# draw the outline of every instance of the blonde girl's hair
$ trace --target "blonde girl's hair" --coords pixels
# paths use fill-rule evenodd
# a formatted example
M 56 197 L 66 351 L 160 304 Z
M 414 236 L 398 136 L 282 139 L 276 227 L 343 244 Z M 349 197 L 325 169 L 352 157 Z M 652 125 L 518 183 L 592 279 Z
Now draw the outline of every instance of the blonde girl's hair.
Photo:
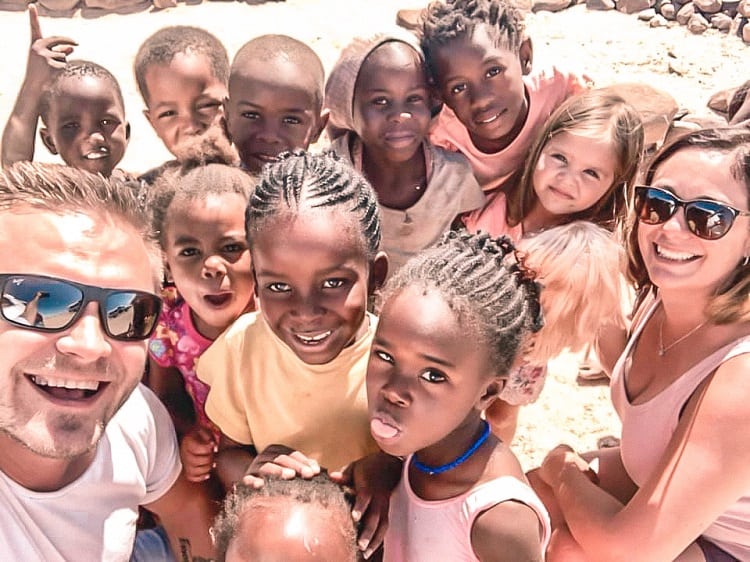
M 508 222 L 511 226 L 518 225 L 538 201 L 533 184 L 533 175 L 543 150 L 549 140 L 559 133 L 565 132 L 589 138 L 594 142 L 606 141 L 612 144 L 617 163 L 612 184 L 607 192 L 592 206 L 569 217 L 569 221 L 588 220 L 614 231 L 624 221 L 626 214 L 626 203 L 630 200 L 634 179 L 638 170 L 644 143 L 644 133 L 641 118 L 636 109 L 619 96 L 603 90 L 595 89 L 579 94 L 568 99 L 552 113 L 533 145 L 525 164 L 518 187 L 507 194 Z
M 524 238 L 517 245 L 527 266 L 537 272 L 541 286 L 541 308 L 545 318 L 545 324 L 535 337 L 533 347 L 523 358 L 533 364 L 543 364 L 566 349 L 577 351 L 590 341 L 603 325 L 625 327 L 623 304 L 625 252 L 613 233 L 588 221 L 575 221 L 562 226 L 554 227 Z

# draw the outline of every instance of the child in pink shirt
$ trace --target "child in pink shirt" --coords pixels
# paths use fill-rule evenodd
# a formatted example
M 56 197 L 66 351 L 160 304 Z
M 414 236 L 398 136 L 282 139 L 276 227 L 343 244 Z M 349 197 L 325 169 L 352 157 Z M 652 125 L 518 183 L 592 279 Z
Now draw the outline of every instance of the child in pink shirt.
M 421 43 L 432 79 L 445 105 L 433 124 L 430 139 L 434 144 L 463 153 L 471 163 L 475 176 L 484 190 L 490 194 L 505 190 L 523 164 L 532 142 L 553 110 L 565 99 L 588 88 L 588 79 L 553 68 L 532 74 L 532 40 L 525 36 L 523 13 L 505 0 L 457 0 L 453 2 L 435 2 L 427 8 L 422 32 Z

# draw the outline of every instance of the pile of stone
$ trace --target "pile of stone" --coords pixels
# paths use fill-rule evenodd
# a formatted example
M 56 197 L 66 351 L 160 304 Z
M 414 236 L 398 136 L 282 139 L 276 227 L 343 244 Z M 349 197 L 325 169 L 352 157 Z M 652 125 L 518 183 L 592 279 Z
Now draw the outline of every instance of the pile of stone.
M 533 0 L 532 11 L 558 11 L 584 1 L 588 9 L 605 10 L 615 9 L 628 14 L 637 14 L 640 19 L 648 22 L 651 27 L 660 27 L 678 24 L 685 25 L 693 33 L 700 34 L 710 28 L 741 37 L 745 43 L 750 43 L 750 26 L 746 25 L 750 16 L 750 0 L 577 0 Z

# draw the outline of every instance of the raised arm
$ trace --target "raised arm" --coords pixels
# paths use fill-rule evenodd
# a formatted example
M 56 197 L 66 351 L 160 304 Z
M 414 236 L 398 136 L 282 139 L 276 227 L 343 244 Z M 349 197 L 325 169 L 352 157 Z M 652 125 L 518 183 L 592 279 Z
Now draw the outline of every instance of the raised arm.
M 3 167 L 18 161 L 33 159 L 35 138 L 40 110 L 41 95 L 51 78 L 66 66 L 66 58 L 77 44 L 74 40 L 66 37 L 55 36 L 46 38 L 42 36 L 36 4 L 29 4 L 28 13 L 29 13 L 31 46 L 29 52 L 26 73 L 19 93 L 3 133 L 0 154 Z
M 574 454 L 558 449 L 545 460 L 539 475 L 552 487 L 571 534 L 589 560 L 606 561 L 632 560 L 634 544 L 641 562 L 661 562 L 677 558 L 721 514 L 750 488 L 750 449 L 738 445 L 750 439 L 750 411 L 747 407 L 750 391 L 746 383 L 746 374 L 750 368 L 750 355 L 744 354 L 725 362 L 694 394 L 688 403 L 665 454 L 652 475 L 626 504 L 622 503 L 591 482 L 584 471 L 587 464 Z

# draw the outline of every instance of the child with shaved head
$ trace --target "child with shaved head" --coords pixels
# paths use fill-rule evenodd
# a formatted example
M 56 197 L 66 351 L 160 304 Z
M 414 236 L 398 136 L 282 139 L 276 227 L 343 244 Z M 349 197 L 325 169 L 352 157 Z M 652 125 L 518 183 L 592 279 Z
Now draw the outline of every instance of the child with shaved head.
M 327 114 L 323 109 L 325 72 L 318 55 L 307 45 L 291 37 L 283 35 L 263 35 L 248 42 L 237 53 L 230 68 L 229 95 L 225 109 L 228 133 L 239 153 L 243 167 L 252 172 L 259 172 L 264 164 L 275 161 L 281 152 L 307 148 L 316 141 L 326 124 Z

